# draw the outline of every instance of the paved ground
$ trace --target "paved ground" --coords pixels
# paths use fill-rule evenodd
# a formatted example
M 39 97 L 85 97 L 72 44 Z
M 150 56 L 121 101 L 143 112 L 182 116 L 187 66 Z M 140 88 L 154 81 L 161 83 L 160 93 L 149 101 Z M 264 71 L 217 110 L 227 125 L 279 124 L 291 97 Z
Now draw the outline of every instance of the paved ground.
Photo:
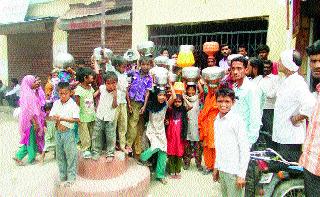
M 43 197 L 48 196 L 52 196 L 54 181 L 57 176 L 58 172 L 57 166 L 52 154 L 48 154 L 44 165 L 39 164 L 23 166 L 24 167 L 16 166 L 12 159 L 19 146 L 18 120 L 12 117 L 12 110 L 6 107 L 0 107 L 0 196 L 29 196 L 27 197 L 39 196 Z M 182 179 L 176 180 L 168 179 L 168 185 L 163 185 L 156 181 L 152 180 L 150 185 L 149 196 L 155 197 L 158 196 L 164 197 L 171 196 L 220 196 L 218 193 L 219 189 L 219 184 L 212 181 L 212 175 L 207 175 L 205 176 L 197 172 L 194 163 L 190 170 L 182 172 Z

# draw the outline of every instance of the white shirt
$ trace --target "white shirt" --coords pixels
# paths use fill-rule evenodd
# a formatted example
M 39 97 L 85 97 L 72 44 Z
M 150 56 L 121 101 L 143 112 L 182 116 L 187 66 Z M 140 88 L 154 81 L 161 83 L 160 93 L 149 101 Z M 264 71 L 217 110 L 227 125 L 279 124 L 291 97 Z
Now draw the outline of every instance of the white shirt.
M 259 75 L 257 76 L 251 80 L 256 87 L 258 86 L 263 78 L 263 76 L 261 75 Z
M 108 92 L 105 85 L 101 85 L 99 88 L 100 92 L 100 97 L 99 104 L 97 108 L 96 117 L 101 120 L 106 121 L 113 121 L 115 117 L 115 108 L 112 107 L 113 100 L 113 96 L 112 93 Z
M 66 103 L 61 103 L 61 101 L 60 99 L 54 102 L 53 106 L 50 112 L 49 116 L 53 116 L 57 115 L 61 117 L 62 118 L 72 118 L 79 119 L 79 114 L 80 110 L 78 106 L 74 100 L 70 98 Z M 61 121 L 60 124 L 64 126 L 70 128 L 68 129 L 73 129 L 74 127 L 74 123 L 67 122 L 65 121 Z
M 244 178 L 245 178 L 248 165 L 250 159 L 249 146 L 245 124 L 239 114 L 232 110 L 230 110 L 225 116 L 221 118 L 219 113 L 216 118 L 214 124 L 214 137 L 216 153 L 216 157 L 215 166 L 218 170 Z
M 11 90 L 7 92 L 5 96 L 9 96 L 15 94 L 19 97 L 20 97 L 20 86 L 18 83 L 15 87 L 14 85 L 14 88 Z
M 126 98 L 127 87 L 129 86 L 128 84 L 127 75 L 125 73 L 121 74 L 121 73 L 117 71 L 114 73 L 116 73 L 118 77 L 117 90 L 117 102 L 120 104 L 124 104 L 122 103 L 126 104 L 127 103 Z
M 219 63 L 219 67 L 220 67 L 225 70 L 228 70 L 230 66 L 229 66 L 227 58 L 225 60 L 224 58 L 220 60 Z
M 264 109 L 274 109 L 274 105 L 276 100 L 276 94 L 278 89 L 281 82 L 280 77 L 277 75 L 270 74 L 270 75 L 265 76 L 258 85 L 258 88 L 257 86 L 260 95 L 261 107 L 262 111 Z
M 302 76 L 298 75 L 298 73 L 294 73 L 285 79 L 283 83 L 280 86 L 277 92 L 277 98 L 275 103 L 274 114 L 274 119 L 272 140 L 278 143 L 283 144 L 303 144 L 306 134 L 306 121 L 305 121 L 297 127 L 292 124 L 290 118 L 291 116 L 301 114 L 310 117 L 313 111 L 315 103 L 315 98 L 309 90 L 308 86 L 304 80 Z

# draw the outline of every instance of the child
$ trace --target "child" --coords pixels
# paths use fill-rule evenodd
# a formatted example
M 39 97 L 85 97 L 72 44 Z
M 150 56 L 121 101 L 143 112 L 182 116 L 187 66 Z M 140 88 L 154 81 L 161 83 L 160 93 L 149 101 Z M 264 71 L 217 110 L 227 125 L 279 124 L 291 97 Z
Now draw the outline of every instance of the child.
M 246 134 L 246 129 L 245 124 L 241 116 L 231 109 L 235 102 L 235 94 L 233 90 L 228 88 L 222 88 L 216 92 L 216 101 L 219 112 L 214 123 L 214 129 L 215 131 L 214 135 L 215 139 L 214 139 L 216 151 L 216 161 L 213 176 L 214 181 L 219 181 L 221 188 L 221 192 L 225 197 L 230 196 L 239 197 L 244 195 L 245 178 L 248 165 L 250 159 L 249 144 Z
M 55 126 L 55 122 L 49 119 L 49 115 L 51 110 L 53 106 L 53 103 L 46 103 L 45 108 L 47 120 L 46 121 L 46 127 L 44 128 L 45 132 L 45 142 L 44 149 L 42 153 L 41 163 L 42 162 L 43 164 L 45 157 L 45 153 L 49 151 L 53 151 L 55 152 L 56 145 L 55 138 L 55 133 L 56 131 Z
M 144 129 L 144 120 L 142 115 L 145 111 L 149 96 L 149 92 L 152 88 L 152 84 L 153 80 L 151 75 L 149 75 L 149 71 L 152 64 L 153 66 L 153 60 L 149 57 L 142 57 L 139 61 L 139 65 L 141 66 L 141 70 L 133 70 L 127 74 L 132 77 L 132 81 L 128 91 L 128 97 L 129 95 L 128 104 L 129 113 L 128 120 L 127 147 L 128 152 L 132 152 L 132 146 L 135 142 L 135 158 L 138 160 L 142 151 L 142 140 Z
M 94 96 L 94 90 L 91 85 L 94 79 L 93 72 L 90 68 L 79 68 L 77 71 L 77 79 L 80 83 L 75 90 L 75 100 L 80 108 L 80 122 L 78 127 L 79 131 L 80 143 L 80 149 L 83 153 L 82 156 L 86 159 L 91 157 L 91 140 L 94 124 L 95 119 Z
M 105 85 L 101 85 L 99 88 L 100 98 L 99 104 L 97 108 L 95 125 L 92 137 L 92 146 L 93 154 L 92 158 L 95 160 L 98 160 L 100 156 L 102 148 L 105 146 L 102 143 L 102 135 L 105 135 L 106 143 L 106 154 L 107 162 L 112 162 L 114 158 L 115 149 L 116 143 L 116 133 L 114 125 L 114 121 L 115 113 L 117 105 L 117 86 L 118 78 L 116 74 L 111 71 L 107 71 L 104 77 Z
M 119 141 L 120 148 L 124 153 L 128 154 L 128 151 L 129 150 L 125 149 L 126 144 L 127 122 L 127 90 L 128 86 L 127 75 L 124 73 L 126 69 L 125 62 L 124 58 L 121 56 L 115 56 L 112 60 L 112 64 L 115 68 L 116 69 L 115 73 L 116 73 L 118 78 L 117 91 L 118 107 L 117 105 L 115 116 L 115 129 L 117 130 L 117 134 Z
M 182 157 L 184 153 L 184 141 L 186 138 L 188 126 L 187 117 L 187 111 L 191 109 L 192 105 L 185 99 L 181 96 L 183 95 L 177 94 L 172 107 L 169 108 L 167 112 L 167 121 L 166 119 L 167 129 L 166 133 L 167 139 L 167 153 L 169 158 L 168 161 L 168 171 L 172 178 L 177 178 L 177 179 L 181 178 L 180 174 L 182 166 Z M 183 106 L 183 102 L 185 102 L 187 107 Z
M 45 86 L 46 100 L 49 102 L 53 102 L 59 98 L 57 90 L 57 86 L 60 81 L 60 79 L 58 77 L 59 69 L 56 68 L 52 70 L 47 82 Z
M 200 97 L 202 96 L 203 92 L 201 84 L 200 83 L 198 84 L 199 94 L 196 94 L 197 88 L 196 84 L 192 85 L 187 85 L 186 92 L 187 93 L 186 98 L 192 105 L 194 107 L 189 111 L 188 112 L 188 121 L 187 140 L 185 144 L 185 152 L 183 157 L 184 163 L 184 169 L 187 170 L 190 166 L 190 162 L 193 155 L 195 152 L 195 157 L 197 169 L 200 171 L 204 170 L 203 169 L 201 165 L 202 159 L 202 146 L 199 140 L 198 118 L 198 117 L 200 110 Z
M 150 142 L 150 147 L 141 154 L 141 160 L 145 162 L 154 154 L 156 153 L 158 154 L 156 168 L 156 177 L 161 183 L 166 184 L 165 175 L 166 164 L 167 154 L 166 155 L 167 149 L 167 142 L 164 123 L 166 113 L 168 106 L 166 99 L 165 89 L 161 88 L 155 87 L 154 96 L 150 97 L 150 101 L 148 103 L 147 108 L 147 112 L 149 112 L 149 120 L 147 124 L 146 134 Z M 169 104 L 175 99 L 169 100 Z
M 74 123 L 79 121 L 79 108 L 77 104 L 70 98 L 71 94 L 70 86 L 68 82 L 59 82 L 58 87 L 58 91 L 60 99 L 54 102 L 53 106 L 49 115 L 50 119 L 55 121 L 56 133 L 56 156 L 59 169 L 61 185 L 67 187 L 73 184 L 76 178 L 77 162 L 77 149 L 76 145 L 74 127 Z

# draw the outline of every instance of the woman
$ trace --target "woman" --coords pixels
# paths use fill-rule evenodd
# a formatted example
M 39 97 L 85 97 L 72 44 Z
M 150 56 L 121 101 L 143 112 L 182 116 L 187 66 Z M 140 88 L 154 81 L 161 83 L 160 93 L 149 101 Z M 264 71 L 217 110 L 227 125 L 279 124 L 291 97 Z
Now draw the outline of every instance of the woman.
M 24 165 L 22 159 L 28 154 L 28 163 L 33 164 L 36 157 L 37 151 L 41 153 L 43 151 L 44 143 L 44 129 L 45 113 L 43 107 L 45 104 L 45 94 L 40 86 L 40 82 L 39 78 L 31 75 L 28 75 L 23 78 L 21 85 L 20 109 L 19 122 L 19 127 L 21 138 L 20 142 L 22 145 L 16 154 L 16 158 L 12 158 L 16 161 L 17 165 Z

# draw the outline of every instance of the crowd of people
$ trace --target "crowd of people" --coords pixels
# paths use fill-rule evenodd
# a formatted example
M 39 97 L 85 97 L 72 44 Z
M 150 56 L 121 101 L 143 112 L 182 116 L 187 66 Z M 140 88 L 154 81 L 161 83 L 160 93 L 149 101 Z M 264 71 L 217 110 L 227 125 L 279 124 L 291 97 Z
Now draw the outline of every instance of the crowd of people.
M 266 44 L 258 47 L 256 57 L 248 57 L 245 46 L 240 45 L 237 54 L 231 54 L 230 45 L 222 44 L 220 50 L 221 59 L 209 58 L 206 65 L 201 68 L 214 68 L 210 71 L 217 76 L 214 80 L 207 80 L 202 76 L 191 83 L 182 76 L 182 68 L 175 64 L 170 66 L 169 62 L 175 62 L 179 55 L 175 52 L 169 60 L 169 51 L 165 49 L 161 51 L 160 56 L 155 58 L 151 55 L 142 55 L 138 60 L 131 49 L 130 55 L 120 56 L 101 53 L 103 58 L 92 56 L 90 65 L 74 69 L 69 65 L 53 68 L 44 91 L 37 76 L 27 75 L 22 80 L 19 104 L 20 108 L 19 128 L 21 135 L 21 146 L 14 159 L 18 165 L 24 165 L 23 158 L 28 154 L 28 163 L 34 163 L 37 152 L 41 153 L 41 160 L 45 160 L 45 152 L 55 151 L 62 185 L 69 186 L 75 181 L 78 151 L 84 159 L 98 160 L 102 156 L 107 157 L 106 162 L 114 162 L 116 149 L 133 158 L 140 164 L 148 166 L 155 171 L 156 177 L 163 184 L 167 183 L 167 176 L 174 179 L 180 179 L 182 169 L 188 170 L 193 157 L 198 170 L 205 175 L 212 174 L 214 182 L 219 180 L 223 196 L 243 196 L 249 170 L 250 150 L 258 150 L 260 145 L 259 133 L 264 132 L 269 134 L 265 146 L 275 149 L 288 161 L 298 161 L 301 155 L 300 163 L 305 169 L 305 192 L 308 197 L 320 193 L 320 136 L 318 116 L 319 108 L 318 92 L 311 93 L 304 79 L 298 72 L 302 62 L 299 52 L 293 49 L 283 51 L 278 62 L 268 60 L 269 48 Z M 320 40 L 306 49 L 310 59 L 311 73 L 314 78 L 320 78 Z M 175 75 L 175 81 L 168 77 L 166 84 L 160 83 L 157 71 L 159 67 L 165 68 L 169 74 Z

